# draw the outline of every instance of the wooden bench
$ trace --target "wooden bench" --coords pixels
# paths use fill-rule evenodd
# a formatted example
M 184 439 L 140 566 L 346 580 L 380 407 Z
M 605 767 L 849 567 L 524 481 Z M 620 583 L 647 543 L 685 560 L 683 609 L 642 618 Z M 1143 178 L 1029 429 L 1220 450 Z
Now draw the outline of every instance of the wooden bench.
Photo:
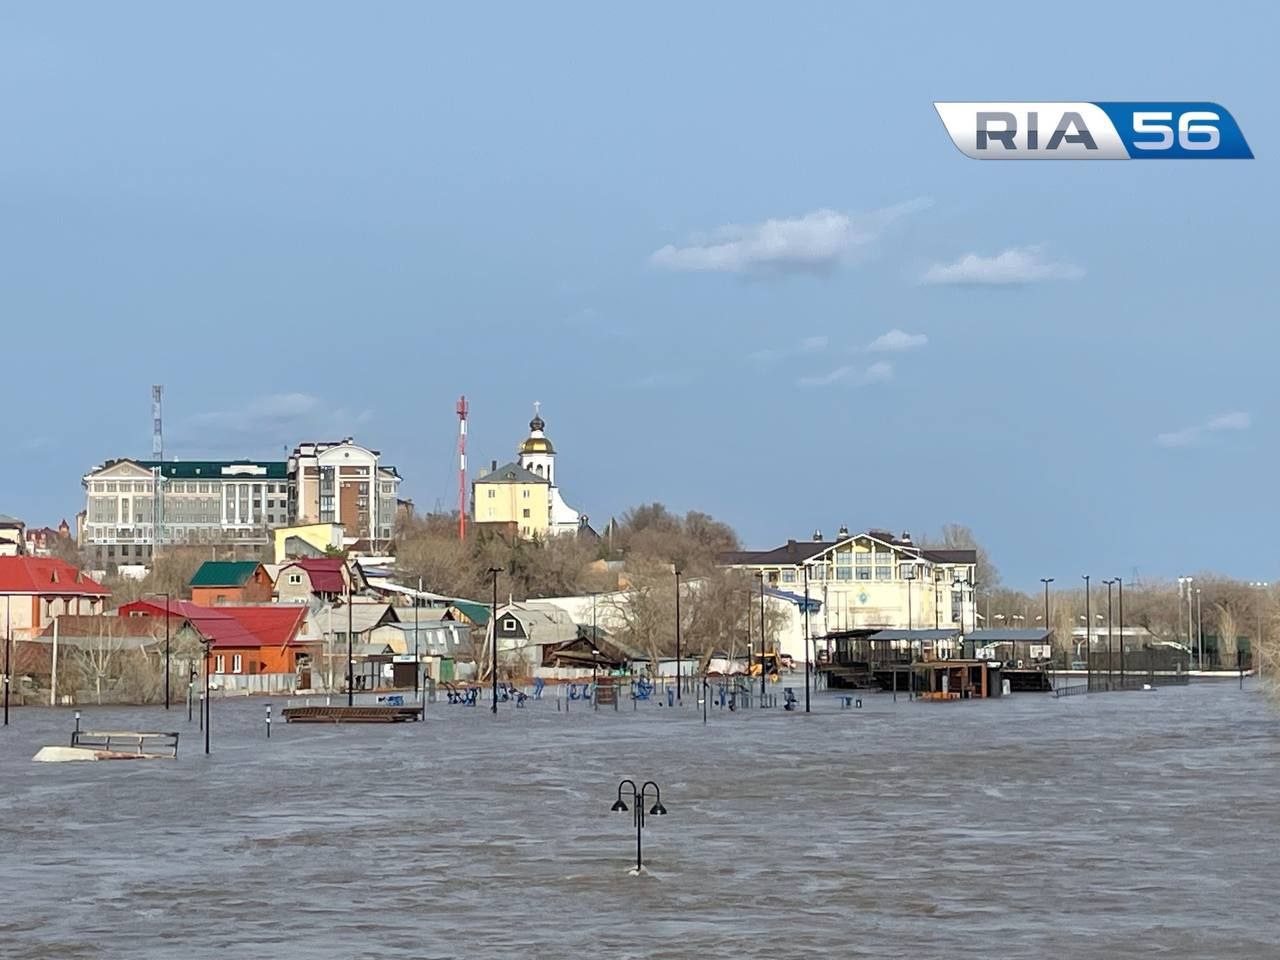
M 140 755 L 167 755 L 176 758 L 178 750 L 179 732 L 99 731 L 77 731 L 72 732 L 70 746 L 109 752 L 126 752 L 125 748 L 132 748 L 131 752 Z

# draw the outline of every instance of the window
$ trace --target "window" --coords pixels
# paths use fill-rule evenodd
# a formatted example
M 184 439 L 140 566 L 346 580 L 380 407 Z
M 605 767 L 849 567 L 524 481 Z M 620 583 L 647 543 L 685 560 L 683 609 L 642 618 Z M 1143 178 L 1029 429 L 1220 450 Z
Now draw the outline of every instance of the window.
M 302 575 L 298 573 L 290 574 L 288 582 L 291 584 L 301 584 L 302 580 Z
M 506 618 L 503 622 L 503 631 L 515 631 L 517 626 L 517 621 L 513 618 Z
M 491 487 L 487 491 L 487 497 L 490 499 L 494 499 L 496 496 L 496 490 Z
M 841 566 L 836 566 L 836 579 L 839 581 L 849 581 L 853 579 L 853 567 Z M 859 575 L 865 571 L 859 569 Z
M 526 519 L 530 518 L 530 508 L 524 508 L 522 512 L 522 516 Z
M 859 567 L 856 571 L 856 579 L 860 581 L 868 581 L 872 579 L 871 572 L 872 574 L 871 567 Z
M 528 499 L 530 494 L 528 489 L 524 489 L 522 492 L 522 499 Z
M 872 555 L 868 552 L 859 552 L 855 554 L 857 565 L 871 565 Z
M 881 565 L 875 567 L 875 578 L 878 580 L 891 580 L 893 577 L 893 570 L 892 566 L 885 566 Z
M 822 564 L 814 564 L 811 569 L 811 579 L 821 581 L 827 579 L 826 572 L 826 567 Z
M 219 673 L 225 673 L 225 659 L 224 655 L 216 655 L 215 657 L 214 672 Z
M 232 672 L 238 674 L 242 672 L 242 656 L 239 654 L 234 654 L 232 660 Z
M 117 492 L 117 484 L 114 482 L 106 482 L 106 492 L 111 493 Z
M 785 583 L 796 583 L 796 571 L 792 569 L 782 571 L 782 581 Z

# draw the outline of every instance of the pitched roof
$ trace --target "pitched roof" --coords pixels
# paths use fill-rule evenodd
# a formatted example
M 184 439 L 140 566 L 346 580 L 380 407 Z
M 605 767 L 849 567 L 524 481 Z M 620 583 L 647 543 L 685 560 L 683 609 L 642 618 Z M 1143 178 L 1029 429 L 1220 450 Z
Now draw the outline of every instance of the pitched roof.
M 343 573 L 346 562 L 343 558 L 306 558 L 293 561 L 281 567 L 281 572 L 290 567 L 298 567 L 308 574 L 312 591 L 324 593 L 343 593 L 346 589 L 346 582 Z
M 213 647 L 246 647 L 283 646 L 296 641 L 306 614 L 306 606 L 289 604 L 205 607 L 186 601 L 168 601 L 168 612 L 189 621 L 202 636 L 211 641 Z M 121 606 L 118 612 L 120 616 L 160 616 L 167 610 L 165 603 L 144 598 Z
M 105 596 L 109 594 L 108 590 L 66 562 L 57 558 L 20 556 L 16 557 L 0 557 L 0 593 Z
M 511 461 L 477 478 L 474 482 L 495 484 L 500 483 L 550 483 L 546 477 L 540 476 Z
M 288 604 L 231 606 L 220 609 L 235 620 L 248 633 L 260 641 L 261 646 L 285 646 L 296 639 L 304 621 L 307 610 L 304 605 Z
M 1035 643 L 1042 644 L 1048 641 L 1052 631 L 1040 628 L 994 628 L 977 630 L 966 634 L 965 638 L 980 646 L 999 643 Z
M 261 564 L 257 561 L 204 561 L 191 578 L 189 585 L 193 587 L 239 587 L 244 585 L 254 574 Z
M 454 600 L 450 606 L 461 613 L 474 624 L 481 626 L 487 626 L 491 611 L 489 605 L 474 601 L 464 600 Z
M 945 564 L 972 564 L 977 562 L 977 551 L 973 549 L 929 549 L 901 540 L 881 531 L 868 531 L 836 540 L 806 541 L 790 540 L 783 546 L 767 550 L 730 551 L 720 554 L 716 560 L 723 566 L 777 565 L 799 565 L 827 551 L 841 543 L 860 537 L 870 537 L 909 555 L 913 555 L 934 563 Z
M 137 617 L 100 614 L 96 615 L 74 615 L 64 614 L 53 619 L 40 633 L 40 639 L 52 639 L 56 631 L 60 640 L 73 640 L 77 638 L 108 636 L 135 639 L 163 639 L 165 632 L 164 617 Z M 170 616 L 169 621 L 170 636 L 177 634 L 188 621 L 181 616 Z
M 287 463 L 283 461 L 259 461 L 243 460 L 221 461 L 171 461 L 137 460 L 130 458 L 119 458 L 105 462 L 90 472 L 95 474 L 123 463 L 132 463 L 149 472 L 159 467 L 162 476 L 167 479 L 205 479 L 238 478 L 249 480 L 287 480 Z

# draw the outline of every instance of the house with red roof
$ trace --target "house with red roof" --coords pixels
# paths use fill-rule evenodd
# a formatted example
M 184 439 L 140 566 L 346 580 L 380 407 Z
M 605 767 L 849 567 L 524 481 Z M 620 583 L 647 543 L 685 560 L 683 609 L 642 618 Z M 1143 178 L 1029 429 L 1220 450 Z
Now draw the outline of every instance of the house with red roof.
M 312 689 L 312 669 L 317 668 L 321 643 L 307 633 L 307 605 L 278 604 L 208 607 L 186 601 L 168 601 L 168 612 L 189 622 L 207 644 L 210 674 L 213 684 L 223 689 L 259 690 Z M 121 606 L 118 614 L 123 617 L 165 617 L 166 601 L 141 599 Z M 251 681 L 243 679 L 263 675 L 269 678 Z
M 344 558 L 309 558 L 295 560 L 282 565 L 277 574 L 275 584 L 275 597 L 283 602 L 308 602 L 315 599 L 325 602 L 336 602 L 347 594 L 349 585 L 351 593 L 361 593 L 365 584 L 357 564 L 348 564 Z
M 15 640 L 33 640 L 55 617 L 65 614 L 89 615 L 101 613 L 109 593 L 104 587 L 67 562 L 52 557 L 0 556 L 0 616 L 4 617 L 8 635 Z

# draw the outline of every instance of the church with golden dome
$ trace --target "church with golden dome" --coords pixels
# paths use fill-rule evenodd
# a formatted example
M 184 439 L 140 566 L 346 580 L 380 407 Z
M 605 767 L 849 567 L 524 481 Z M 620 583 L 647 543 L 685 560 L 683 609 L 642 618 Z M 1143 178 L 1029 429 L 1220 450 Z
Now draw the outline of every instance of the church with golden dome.
M 556 466 L 556 450 L 545 432 L 545 423 L 540 414 L 540 403 L 534 403 L 534 416 L 529 425 L 529 435 L 519 444 L 517 461 L 498 466 L 496 460 L 489 470 L 483 470 L 472 485 L 473 521 L 482 528 L 501 529 L 526 540 L 579 533 L 587 519 L 566 504 L 559 490 Z
M 540 403 L 534 402 L 534 415 L 529 425 L 530 431 L 528 437 L 518 446 L 519 466 L 539 477 L 544 477 L 548 483 L 549 533 L 553 535 L 578 532 L 581 518 L 579 512 L 568 506 L 562 497 L 557 482 L 555 470 L 555 449 L 545 432 L 545 423 L 540 414 Z

